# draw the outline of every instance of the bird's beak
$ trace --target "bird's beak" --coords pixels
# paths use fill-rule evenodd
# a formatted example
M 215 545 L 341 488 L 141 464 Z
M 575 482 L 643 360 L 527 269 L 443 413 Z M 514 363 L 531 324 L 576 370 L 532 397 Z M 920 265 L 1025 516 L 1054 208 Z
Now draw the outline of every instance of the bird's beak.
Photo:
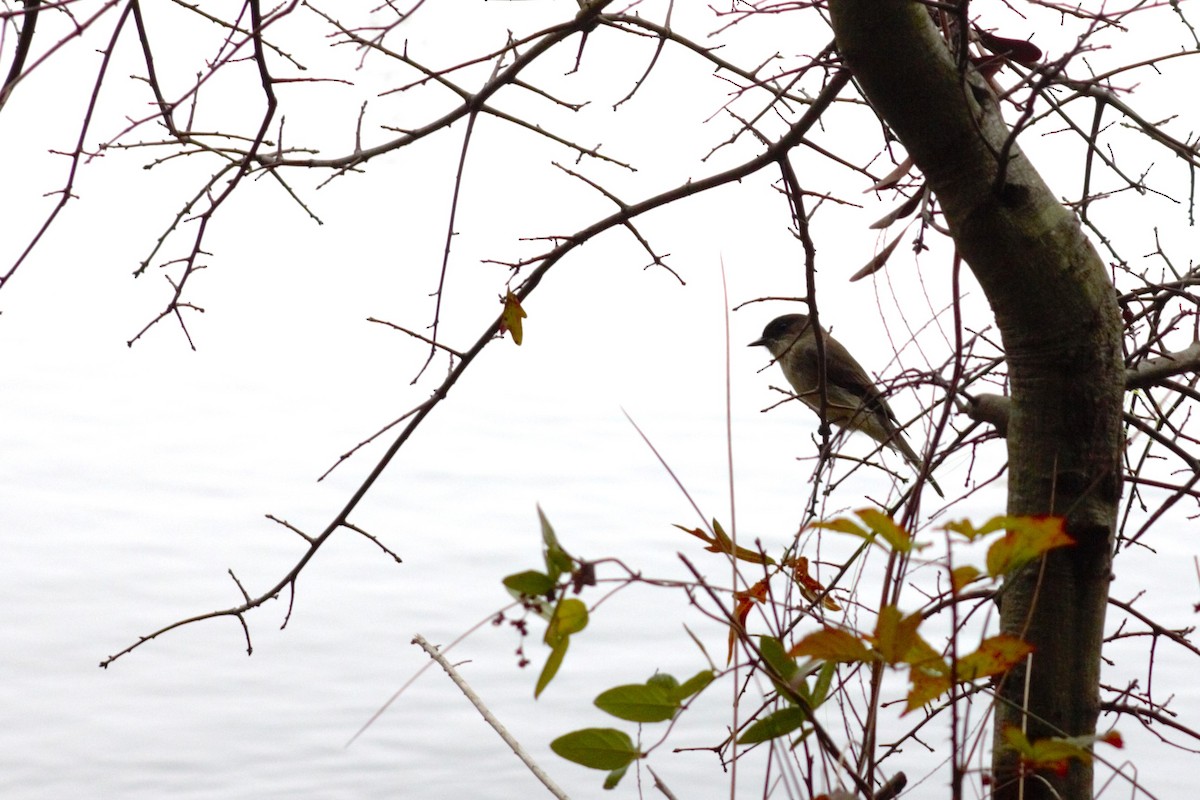
M 767 346 L 767 341 L 763 338 L 759 338 L 752 342 L 746 345 L 750 347 L 759 346 Z

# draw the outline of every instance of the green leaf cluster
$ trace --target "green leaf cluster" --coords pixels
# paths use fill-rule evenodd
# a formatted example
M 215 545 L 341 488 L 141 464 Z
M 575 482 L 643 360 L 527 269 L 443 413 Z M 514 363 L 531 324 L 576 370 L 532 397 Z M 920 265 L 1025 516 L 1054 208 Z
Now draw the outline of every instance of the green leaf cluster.
M 836 661 L 827 661 L 817 667 L 814 663 L 802 668 L 789 654 L 780 640 L 769 636 L 760 636 L 759 650 L 780 697 L 789 704 L 753 721 L 738 738 L 739 744 L 756 744 L 790 734 L 802 728 L 812 712 L 827 700 L 836 670 Z M 811 731 L 803 730 L 797 740 L 802 740 Z
M 716 676 L 712 670 L 702 670 L 683 683 L 669 674 L 657 673 L 644 683 L 615 686 L 600 693 L 593 701 L 597 707 L 609 714 L 623 720 L 640 723 L 664 722 L 671 719 L 682 709 L 685 702 L 708 686 Z M 551 743 L 551 749 L 563 758 L 590 768 L 610 771 L 603 784 L 606 789 L 614 788 L 632 763 L 645 755 L 636 747 L 628 733 L 612 728 L 588 728 L 564 734 Z
M 552 526 L 539 505 L 537 509 L 542 534 L 544 571 L 528 570 L 506 576 L 501 582 L 512 595 L 537 611 L 548 623 L 543 641 L 552 649 L 535 686 L 535 698 L 539 696 L 558 672 L 569 647 L 571 635 L 583 630 L 588 625 L 588 609 L 580 599 L 562 597 L 559 591 L 559 583 L 564 574 L 571 574 L 577 562 L 560 544 Z M 557 595 L 559 602 L 551 604 Z

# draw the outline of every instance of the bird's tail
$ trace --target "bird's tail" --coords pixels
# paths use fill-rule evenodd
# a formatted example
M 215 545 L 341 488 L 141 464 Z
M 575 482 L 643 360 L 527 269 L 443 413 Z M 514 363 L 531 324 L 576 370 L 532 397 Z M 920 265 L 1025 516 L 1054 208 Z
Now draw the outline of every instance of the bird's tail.
M 915 453 L 900 430 L 893 430 L 886 444 L 902 455 L 905 459 L 919 474 L 923 472 L 924 468 L 923 460 Z M 931 474 L 927 474 L 926 478 L 929 484 L 939 496 L 944 498 L 944 494 L 940 487 Z

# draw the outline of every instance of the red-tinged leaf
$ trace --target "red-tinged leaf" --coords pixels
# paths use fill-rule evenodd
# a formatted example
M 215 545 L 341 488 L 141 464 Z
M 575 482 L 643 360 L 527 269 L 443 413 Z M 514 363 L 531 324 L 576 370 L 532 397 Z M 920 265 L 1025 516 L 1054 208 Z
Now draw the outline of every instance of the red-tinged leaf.
M 878 659 L 862 639 L 846 631 L 827 627 L 806 636 L 788 651 L 790 657 L 804 656 L 826 661 L 853 663 L 869 663 Z
M 521 346 L 523 339 L 523 330 L 522 321 L 527 315 L 514 293 L 510 289 L 501 300 L 504 307 L 500 317 L 499 328 L 499 333 L 511 332 L 514 343 Z
M 899 183 L 908 173 L 913 167 L 914 163 L 911 157 L 907 157 L 900 163 L 893 170 L 870 187 L 866 192 L 877 191 L 893 187 Z
M 907 660 L 909 653 L 917 646 L 918 636 L 917 629 L 922 619 L 921 613 L 915 613 L 906 617 L 894 606 L 883 607 L 877 621 L 876 628 L 870 639 L 877 653 L 890 666 Z
M 1005 536 L 989 546 L 986 562 L 989 576 L 994 578 L 1011 574 L 1021 567 L 1039 558 L 1051 549 L 1074 544 L 1074 540 L 1064 532 L 1064 518 L 1052 516 L 1031 516 L 1027 517 L 1000 517 L 1006 530 Z
M 883 268 L 899 243 L 906 233 L 906 229 L 898 235 L 864 265 L 849 278 L 849 282 L 855 282 L 872 274 Z
M 820 582 L 810 576 L 808 572 L 809 562 L 807 558 L 802 556 L 786 559 L 784 566 L 790 568 L 793 579 L 800 590 L 803 597 L 810 602 L 815 602 L 820 596 L 823 607 L 832 611 L 838 611 L 842 608 L 836 603 Z
M 1032 646 L 1017 637 L 1002 634 L 983 640 L 976 651 L 958 659 L 956 666 L 956 680 L 968 682 L 1004 673 L 1023 660 L 1034 650 Z
M 1030 41 L 1001 37 L 985 31 L 978 31 L 980 43 L 991 52 L 1027 66 L 1036 65 L 1043 57 L 1042 51 Z
M 1123 737 L 1119 732 L 1114 729 L 1104 734 L 1100 735 L 1098 741 L 1103 742 L 1119 749 L 1124 748 Z
M 926 191 L 923 189 L 908 198 L 896 208 L 869 226 L 869 229 L 878 230 L 885 229 L 898 220 L 910 216 L 926 197 Z
M 971 55 L 969 59 L 976 69 L 985 79 L 990 78 L 996 74 L 1004 67 L 1006 63 L 1003 57 L 992 55 L 977 56 Z
M 754 604 L 764 602 L 767 596 L 768 586 L 767 579 L 762 579 L 747 590 L 735 592 L 735 608 L 734 613 L 737 625 L 730 625 L 727 659 L 727 664 L 732 662 L 733 651 L 738 637 L 738 629 L 745 630 L 745 626 L 748 615 Z

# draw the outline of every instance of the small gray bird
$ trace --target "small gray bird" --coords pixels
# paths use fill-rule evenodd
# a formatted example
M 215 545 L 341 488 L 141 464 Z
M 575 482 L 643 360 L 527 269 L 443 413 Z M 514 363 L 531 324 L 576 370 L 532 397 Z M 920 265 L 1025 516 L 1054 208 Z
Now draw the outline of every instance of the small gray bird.
M 902 455 L 908 463 L 920 471 L 922 462 L 897 427 L 896 418 L 882 394 L 861 366 L 841 344 L 822 329 L 825 356 L 826 398 L 825 419 L 839 427 L 863 432 Z M 818 352 L 814 327 L 804 314 L 788 314 L 776 318 L 766 326 L 761 337 L 748 345 L 766 347 L 782 369 L 785 376 L 801 400 L 817 413 L 821 413 Z M 928 481 L 940 497 L 944 495 L 931 476 Z

